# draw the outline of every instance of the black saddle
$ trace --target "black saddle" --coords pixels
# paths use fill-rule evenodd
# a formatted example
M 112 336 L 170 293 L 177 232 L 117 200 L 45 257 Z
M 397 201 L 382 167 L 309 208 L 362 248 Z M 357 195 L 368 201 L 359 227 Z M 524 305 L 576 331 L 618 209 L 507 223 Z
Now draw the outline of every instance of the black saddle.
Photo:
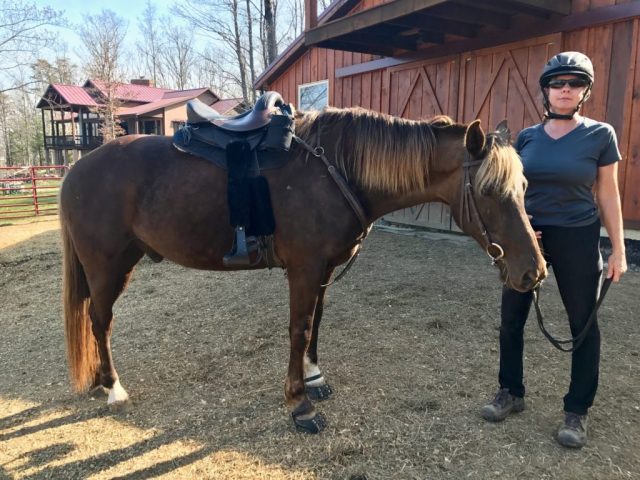
M 221 167 L 226 169 L 226 156 L 224 152 L 229 144 L 240 141 L 249 143 L 251 151 L 260 151 L 259 159 L 260 169 L 269 168 L 276 168 L 283 165 L 288 157 L 280 154 L 289 150 L 294 132 L 294 108 L 290 104 L 286 104 L 278 92 L 266 92 L 259 99 L 253 109 L 236 116 L 224 116 L 195 98 L 187 103 L 187 124 L 174 134 L 173 143 L 177 149 L 206 159 Z

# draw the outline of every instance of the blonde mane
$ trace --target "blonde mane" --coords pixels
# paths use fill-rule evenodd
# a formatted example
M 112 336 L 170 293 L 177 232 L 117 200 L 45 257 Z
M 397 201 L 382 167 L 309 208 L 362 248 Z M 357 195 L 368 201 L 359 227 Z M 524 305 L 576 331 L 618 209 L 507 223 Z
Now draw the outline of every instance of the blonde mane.
M 429 165 L 434 154 L 436 143 L 435 133 L 429 123 L 403 119 L 360 108 L 339 109 L 327 108 L 320 112 L 308 112 L 301 117 L 296 126 L 297 134 L 313 144 L 316 142 L 317 128 L 321 128 L 320 137 L 326 140 L 326 133 L 332 132 L 331 142 L 334 147 L 336 165 L 348 179 L 353 179 L 363 189 L 393 193 L 401 193 L 426 189 Z
M 436 128 L 461 130 L 461 142 L 464 135 L 465 125 L 457 124 L 449 117 L 442 115 L 423 122 L 400 118 L 360 108 L 339 109 L 328 107 L 321 111 L 298 114 L 295 133 L 315 147 L 318 140 L 318 133 L 323 142 L 330 141 L 335 156 L 333 160 L 346 178 L 354 180 L 362 189 L 392 193 L 402 193 L 426 189 L 428 185 L 429 167 L 433 159 L 437 145 Z M 488 135 L 488 158 L 483 162 L 475 176 L 475 191 L 494 194 L 502 197 L 515 196 L 526 186 L 520 159 L 511 145 L 502 144 L 496 136 Z
M 503 198 L 515 197 L 526 188 L 527 182 L 524 176 L 522 163 L 515 149 L 509 144 L 501 141 L 491 133 L 487 138 L 490 144 L 488 157 L 481 165 L 475 178 L 475 188 L 477 192 L 488 194 L 493 194 Z

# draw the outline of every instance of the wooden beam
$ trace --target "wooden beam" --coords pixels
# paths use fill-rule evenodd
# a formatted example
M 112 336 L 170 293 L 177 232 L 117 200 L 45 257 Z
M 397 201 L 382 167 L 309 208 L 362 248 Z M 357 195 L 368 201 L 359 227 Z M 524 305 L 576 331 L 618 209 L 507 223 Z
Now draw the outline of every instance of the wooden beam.
M 351 43 L 343 40 L 339 41 L 332 39 L 324 42 L 321 46 L 323 48 L 346 51 L 365 53 L 376 55 L 381 55 L 389 57 L 395 54 L 395 50 L 389 46 L 385 47 L 378 46 L 374 47 L 370 45 Z
M 317 0 L 305 0 L 305 31 L 309 30 L 316 27 L 318 23 L 317 12 Z
M 420 31 L 420 39 L 425 43 L 432 43 L 440 45 L 444 44 L 444 34 L 438 32 Z
M 532 15 L 541 18 L 548 18 L 552 15 L 568 15 L 571 11 L 571 0 L 552 0 L 548 2 L 536 0 L 492 0 L 489 2 L 479 2 L 476 0 L 454 0 L 458 3 L 481 8 L 487 10 L 511 15 L 518 14 Z
M 571 12 L 571 0 L 501 0 L 506 3 L 510 3 L 519 8 L 523 8 L 529 10 L 537 10 L 559 15 L 569 15 Z
M 405 64 L 480 49 L 559 32 L 563 32 L 626 20 L 640 16 L 640 1 L 635 1 L 630 3 L 607 6 L 546 21 L 532 22 L 529 27 L 505 32 L 452 42 L 436 47 L 420 50 L 415 53 L 380 59 L 360 64 L 336 69 L 336 78 L 341 78 Z
M 460 36 L 470 38 L 477 36 L 477 27 L 465 23 L 449 20 L 437 19 L 421 13 L 416 14 L 396 19 L 387 23 L 409 28 L 417 28 L 423 31 L 429 31 Z
M 395 49 L 400 49 L 412 51 L 417 50 L 417 41 L 397 35 L 396 36 L 376 34 L 367 31 L 341 37 L 334 39 L 340 42 L 345 42 L 355 44 L 361 44 L 368 45 L 372 47 L 379 47 L 386 48 L 391 47 Z
M 510 15 L 502 14 L 485 10 L 481 7 L 477 7 L 452 3 L 447 4 L 434 7 L 427 12 L 429 15 L 441 19 L 458 21 L 473 25 L 491 25 L 503 29 L 509 28 L 510 22 Z M 482 3 L 476 3 L 476 5 L 482 5 Z
M 399 18 L 433 6 L 449 3 L 449 0 L 397 0 L 392 2 L 379 5 L 340 19 L 332 21 L 320 26 L 305 32 L 305 45 L 310 46 L 354 32 Z

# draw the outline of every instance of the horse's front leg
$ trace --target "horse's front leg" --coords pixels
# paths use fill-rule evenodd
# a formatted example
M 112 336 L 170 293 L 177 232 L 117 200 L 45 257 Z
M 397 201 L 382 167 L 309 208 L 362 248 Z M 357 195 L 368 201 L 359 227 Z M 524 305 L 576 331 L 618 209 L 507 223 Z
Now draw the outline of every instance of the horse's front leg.
M 321 284 L 324 277 L 325 267 L 320 265 L 304 265 L 287 268 L 290 294 L 290 357 L 287 376 L 285 383 L 285 397 L 287 404 L 292 410 L 292 417 L 295 425 L 298 430 L 310 433 L 318 433 L 325 428 L 326 422 L 323 415 L 317 411 L 305 392 L 304 375 L 304 358 L 312 335 L 313 319 Z
M 306 353 L 304 359 L 304 380 L 306 392 L 310 399 L 321 401 L 329 398 L 333 392 L 330 386 L 326 381 L 318 365 L 318 355 L 317 351 L 319 330 L 320 323 L 322 318 L 325 295 L 327 287 L 321 287 L 319 293 L 313 318 L 312 336 Z M 321 285 L 326 285 L 329 281 L 334 270 L 332 267 L 327 269 Z

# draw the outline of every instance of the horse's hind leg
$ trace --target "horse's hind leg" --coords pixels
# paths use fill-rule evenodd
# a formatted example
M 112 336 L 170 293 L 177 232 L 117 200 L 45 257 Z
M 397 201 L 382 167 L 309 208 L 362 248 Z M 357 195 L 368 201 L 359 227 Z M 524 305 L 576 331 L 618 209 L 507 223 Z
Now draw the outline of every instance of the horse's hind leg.
M 99 263 L 100 267 L 87 271 L 87 278 L 91 294 L 91 302 L 89 308 L 89 313 L 92 323 L 92 331 L 96 339 L 100 361 L 94 384 L 95 387 L 102 386 L 109 390 L 108 404 L 125 402 L 128 398 L 128 394 L 121 385 L 113 363 L 110 341 L 112 328 L 113 314 L 113 305 L 126 286 L 134 266 L 144 254 L 133 245 L 117 258 L 112 258 Z
M 307 351 L 304 358 L 304 379 L 306 392 L 310 399 L 321 401 L 329 398 L 332 393 L 332 389 L 325 379 L 318 365 L 318 356 L 317 352 L 319 328 L 323 313 L 324 300 L 327 287 L 321 287 L 318 297 L 313 318 L 313 323 L 312 334 Z M 325 285 L 329 282 L 334 269 L 329 267 L 321 285 Z
M 314 314 L 322 280 L 324 276 L 325 268 L 320 265 L 298 265 L 287 269 L 290 293 L 290 357 L 285 386 L 285 398 L 288 404 L 292 409 L 292 417 L 297 429 L 310 433 L 317 433 L 325 428 L 326 422 L 322 414 L 316 411 L 314 405 L 309 399 L 305 391 L 303 371 L 304 358 L 310 341 Z

